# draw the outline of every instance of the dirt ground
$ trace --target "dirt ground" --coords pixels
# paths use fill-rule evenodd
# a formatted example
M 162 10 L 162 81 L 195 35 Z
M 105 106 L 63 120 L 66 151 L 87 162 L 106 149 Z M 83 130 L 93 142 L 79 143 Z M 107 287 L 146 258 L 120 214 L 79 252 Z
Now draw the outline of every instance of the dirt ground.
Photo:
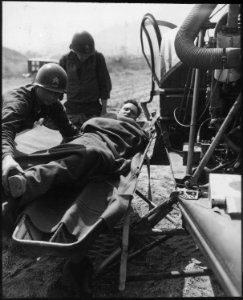
M 2 298 L 80 298 L 84 295 L 78 286 L 74 285 L 74 279 L 65 277 L 63 270 L 66 259 L 54 257 L 29 257 L 22 248 L 13 245 L 12 240 L 3 235 L 2 252 Z M 179 298 L 196 297 L 223 297 L 224 294 L 213 275 L 172 279 L 126 282 L 126 287 L 124 291 L 118 291 L 119 269 L 115 268 L 102 274 L 97 279 L 93 280 L 91 285 L 94 298 L 154 298 L 175 297 Z M 176 236 L 160 244 L 146 253 L 127 263 L 127 276 L 140 274 L 188 270 L 205 270 L 207 263 L 190 236 Z M 112 74 L 113 85 L 112 100 L 109 109 L 115 111 L 122 101 L 131 97 L 139 99 L 149 97 L 150 85 L 151 80 L 149 72 L 138 72 L 130 71 L 125 74 Z M 166 200 L 173 189 L 172 173 L 169 166 L 151 166 L 151 179 L 152 195 L 154 203 L 158 204 Z M 165 218 L 156 225 L 156 229 L 170 229 L 181 228 L 181 217 L 180 212 L 175 206 L 171 214 L 176 223 L 175 225 Z M 141 218 L 148 210 L 148 205 L 136 195 L 133 201 L 133 218 Z M 148 185 L 146 167 L 144 166 L 139 178 L 138 189 L 146 194 Z M 143 247 L 146 243 L 148 238 L 151 242 L 152 237 L 141 237 L 139 241 Z M 10 86 L 6 81 L 3 90 Z M 16 83 L 11 82 L 11 87 Z
M 4 239 L 3 244 L 3 267 L 2 286 L 3 298 L 51 298 L 82 297 L 82 292 L 74 283 L 70 278 L 65 278 L 63 268 L 66 260 L 62 258 L 51 257 L 31 258 L 25 255 L 24 250 L 13 245 L 10 239 Z M 91 285 L 94 298 L 143 298 L 150 297 L 154 298 L 171 297 L 215 297 L 224 296 L 224 293 L 217 283 L 213 275 L 207 276 L 167 279 L 144 281 L 127 282 L 125 291 L 118 291 L 119 270 L 117 269 L 106 271 L 99 277 L 93 281 Z M 189 270 L 203 270 L 208 267 L 204 258 L 190 236 L 187 236 L 176 236 L 161 244 L 134 260 L 129 261 L 127 267 L 127 276 L 131 275 L 162 272 Z M 173 188 L 173 183 L 169 167 L 151 166 L 151 181 L 153 200 L 157 205 L 166 199 Z M 164 219 L 155 226 L 159 229 L 181 228 L 180 212 L 176 208 L 171 212 L 171 216 L 177 221 L 177 226 L 166 219 Z M 142 200 L 136 196 L 133 202 L 133 217 L 140 217 L 148 211 L 148 205 Z M 147 187 L 147 171 L 144 166 L 141 173 L 138 186 L 139 190 L 146 193 Z M 146 237 L 140 240 L 142 247 L 146 242 Z

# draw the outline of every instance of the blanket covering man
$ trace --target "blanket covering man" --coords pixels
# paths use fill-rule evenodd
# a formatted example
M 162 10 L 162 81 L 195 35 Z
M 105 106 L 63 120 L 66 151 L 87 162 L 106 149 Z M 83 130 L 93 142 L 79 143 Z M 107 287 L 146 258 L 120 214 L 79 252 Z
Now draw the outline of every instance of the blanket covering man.
M 76 184 L 81 185 L 94 177 L 124 174 L 128 172 L 130 166 L 131 158 L 137 153 L 144 149 L 148 141 L 148 136 L 133 119 L 119 115 L 112 118 L 99 117 L 91 119 L 85 122 L 82 127 L 82 135 L 71 142 L 54 147 L 50 149 L 41 151 L 19 158 L 19 162 L 25 171 L 24 176 L 26 180 L 26 188 L 24 194 L 18 199 L 20 205 L 28 203 L 33 199 L 44 194 L 53 187 Z

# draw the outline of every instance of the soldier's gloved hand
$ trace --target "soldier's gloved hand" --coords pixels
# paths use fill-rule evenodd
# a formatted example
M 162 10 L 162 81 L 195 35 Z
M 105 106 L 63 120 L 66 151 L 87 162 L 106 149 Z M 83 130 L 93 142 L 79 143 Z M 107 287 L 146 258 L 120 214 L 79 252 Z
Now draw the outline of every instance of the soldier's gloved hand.
M 7 195 L 9 194 L 8 179 L 9 172 L 12 170 L 16 170 L 18 172 L 23 174 L 24 172 L 23 170 L 20 166 L 14 159 L 11 155 L 8 155 L 4 157 L 2 161 L 2 183 L 4 190 Z
M 33 127 L 40 126 L 42 126 L 44 123 L 44 118 L 41 118 L 37 121 L 35 121 Z

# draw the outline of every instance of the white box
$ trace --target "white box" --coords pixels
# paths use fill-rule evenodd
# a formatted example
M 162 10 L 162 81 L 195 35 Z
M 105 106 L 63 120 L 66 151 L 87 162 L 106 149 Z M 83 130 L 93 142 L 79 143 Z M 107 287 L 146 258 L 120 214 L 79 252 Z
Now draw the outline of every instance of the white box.
M 241 175 L 231 174 L 224 174 L 210 173 L 209 176 L 209 198 L 212 205 L 218 205 L 225 206 L 227 213 L 232 214 L 241 214 Z

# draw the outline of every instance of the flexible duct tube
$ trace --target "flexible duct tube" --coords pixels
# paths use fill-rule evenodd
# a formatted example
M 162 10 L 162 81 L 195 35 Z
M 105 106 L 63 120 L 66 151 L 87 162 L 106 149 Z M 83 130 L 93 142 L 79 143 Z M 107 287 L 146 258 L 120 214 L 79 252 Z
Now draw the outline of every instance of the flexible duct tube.
M 241 48 L 200 48 L 194 45 L 194 41 L 201 29 L 204 24 L 208 19 L 212 11 L 213 11 L 217 4 L 196 4 L 193 8 L 184 22 L 180 28 L 176 36 L 175 41 L 175 46 L 176 52 L 181 61 L 187 64 L 196 68 L 207 69 L 209 70 L 214 69 L 232 68 L 239 67 L 240 63 L 241 55 Z

